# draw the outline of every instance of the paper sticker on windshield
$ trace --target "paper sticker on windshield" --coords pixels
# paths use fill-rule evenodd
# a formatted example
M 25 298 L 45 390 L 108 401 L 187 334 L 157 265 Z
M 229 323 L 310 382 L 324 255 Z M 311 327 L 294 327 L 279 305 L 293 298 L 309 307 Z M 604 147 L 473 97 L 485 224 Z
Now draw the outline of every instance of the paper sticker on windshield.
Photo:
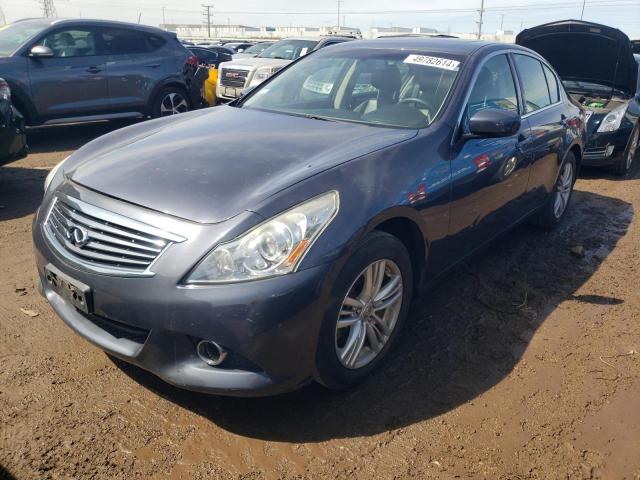
M 442 69 L 454 71 L 459 69 L 460 62 L 454 60 L 438 57 L 427 56 L 421 55 L 409 55 L 403 62 L 413 64 L 433 67 Z

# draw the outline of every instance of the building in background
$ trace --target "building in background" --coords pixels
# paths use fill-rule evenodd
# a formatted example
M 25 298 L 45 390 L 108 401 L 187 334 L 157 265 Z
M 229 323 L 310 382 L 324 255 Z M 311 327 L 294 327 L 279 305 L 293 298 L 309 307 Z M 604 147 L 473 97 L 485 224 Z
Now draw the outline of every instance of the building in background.
M 373 27 L 363 34 L 358 28 L 343 26 L 315 26 L 263 26 L 257 27 L 245 25 L 218 24 L 211 26 L 211 38 L 218 39 L 278 39 L 290 37 L 317 37 L 327 35 L 344 35 L 359 38 L 375 38 L 387 36 L 410 35 L 449 35 L 466 39 L 476 39 L 478 34 L 470 33 L 441 32 L 434 28 L 426 27 Z M 174 32 L 182 39 L 203 40 L 208 38 L 208 27 L 204 24 L 161 24 L 160 28 Z M 513 31 L 498 31 L 494 34 L 486 33 L 482 35 L 482 40 L 507 43 L 514 43 L 515 35 Z

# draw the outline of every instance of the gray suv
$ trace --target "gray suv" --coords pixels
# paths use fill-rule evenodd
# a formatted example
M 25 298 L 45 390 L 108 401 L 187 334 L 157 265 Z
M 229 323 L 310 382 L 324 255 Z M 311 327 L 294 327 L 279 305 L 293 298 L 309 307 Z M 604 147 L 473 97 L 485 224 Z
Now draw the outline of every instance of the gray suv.
M 155 28 L 119 22 L 89 20 L 29 19 L 16 22 L 0 31 L 0 76 L 6 79 L 11 88 L 14 105 L 24 116 L 28 125 L 32 126 L 96 120 L 149 116 L 157 117 L 187 111 L 198 104 L 199 94 L 192 81 L 196 66 L 195 57 L 179 42 L 174 34 Z

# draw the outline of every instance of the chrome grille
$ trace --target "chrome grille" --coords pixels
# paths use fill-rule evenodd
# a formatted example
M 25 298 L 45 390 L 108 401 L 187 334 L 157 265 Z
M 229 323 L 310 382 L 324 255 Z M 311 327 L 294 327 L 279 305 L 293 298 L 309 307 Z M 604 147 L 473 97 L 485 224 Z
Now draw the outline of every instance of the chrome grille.
M 229 86 L 233 87 L 240 88 L 244 87 L 249 72 L 247 70 L 233 69 L 222 68 L 220 73 L 221 77 L 221 85 L 225 86 Z
M 607 156 L 607 147 L 598 147 L 596 148 L 589 148 L 585 149 L 583 156 L 586 159 L 594 159 L 603 158 Z
M 44 225 L 45 235 L 55 249 L 71 262 L 86 269 L 100 273 L 127 276 L 151 276 L 150 266 L 171 243 L 184 241 L 186 239 L 176 235 L 70 197 L 57 197 L 51 207 Z

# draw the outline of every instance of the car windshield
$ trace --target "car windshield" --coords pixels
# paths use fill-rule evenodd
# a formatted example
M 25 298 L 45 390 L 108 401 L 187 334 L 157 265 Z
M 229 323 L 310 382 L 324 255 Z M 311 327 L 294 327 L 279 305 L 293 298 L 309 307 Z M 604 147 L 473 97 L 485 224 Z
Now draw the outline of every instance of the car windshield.
M 257 57 L 264 58 L 269 58 L 289 60 L 294 60 L 306 54 L 314 48 L 317 43 L 316 41 L 308 40 L 283 40 L 274 44 L 260 53 Z
M 613 91 L 611 85 L 602 84 L 594 82 L 585 81 L 577 80 L 563 80 L 562 82 L 566 88 L 569 92 L 578 93 L 623 93 L 615 88 Z
M 49 24 L 49 22 L 30 22 L 21 22 L 0 27 L 0 56 L 6 56 L 10 55 L 27 42 L 46 28 Z
M 461 65 L 460 60 L 452 55 L 440 54 L 436 55 L 400 50 L 396 51 L 358 48 L 349 50 L 323 50 L 293 65 L 253 92 L 241 103 L 242 107 L 290 114 L 327 120 L 356 122 L 374 125 L 414 128 L 423 128 L 431 124 L 448 96 Z
M 257 44 L 250 47 L 246 49 L 243 53 L 252 54 L 256 54 L 260 53 L 270 46 L 271 44 L 266 43 L 268 44 Z

